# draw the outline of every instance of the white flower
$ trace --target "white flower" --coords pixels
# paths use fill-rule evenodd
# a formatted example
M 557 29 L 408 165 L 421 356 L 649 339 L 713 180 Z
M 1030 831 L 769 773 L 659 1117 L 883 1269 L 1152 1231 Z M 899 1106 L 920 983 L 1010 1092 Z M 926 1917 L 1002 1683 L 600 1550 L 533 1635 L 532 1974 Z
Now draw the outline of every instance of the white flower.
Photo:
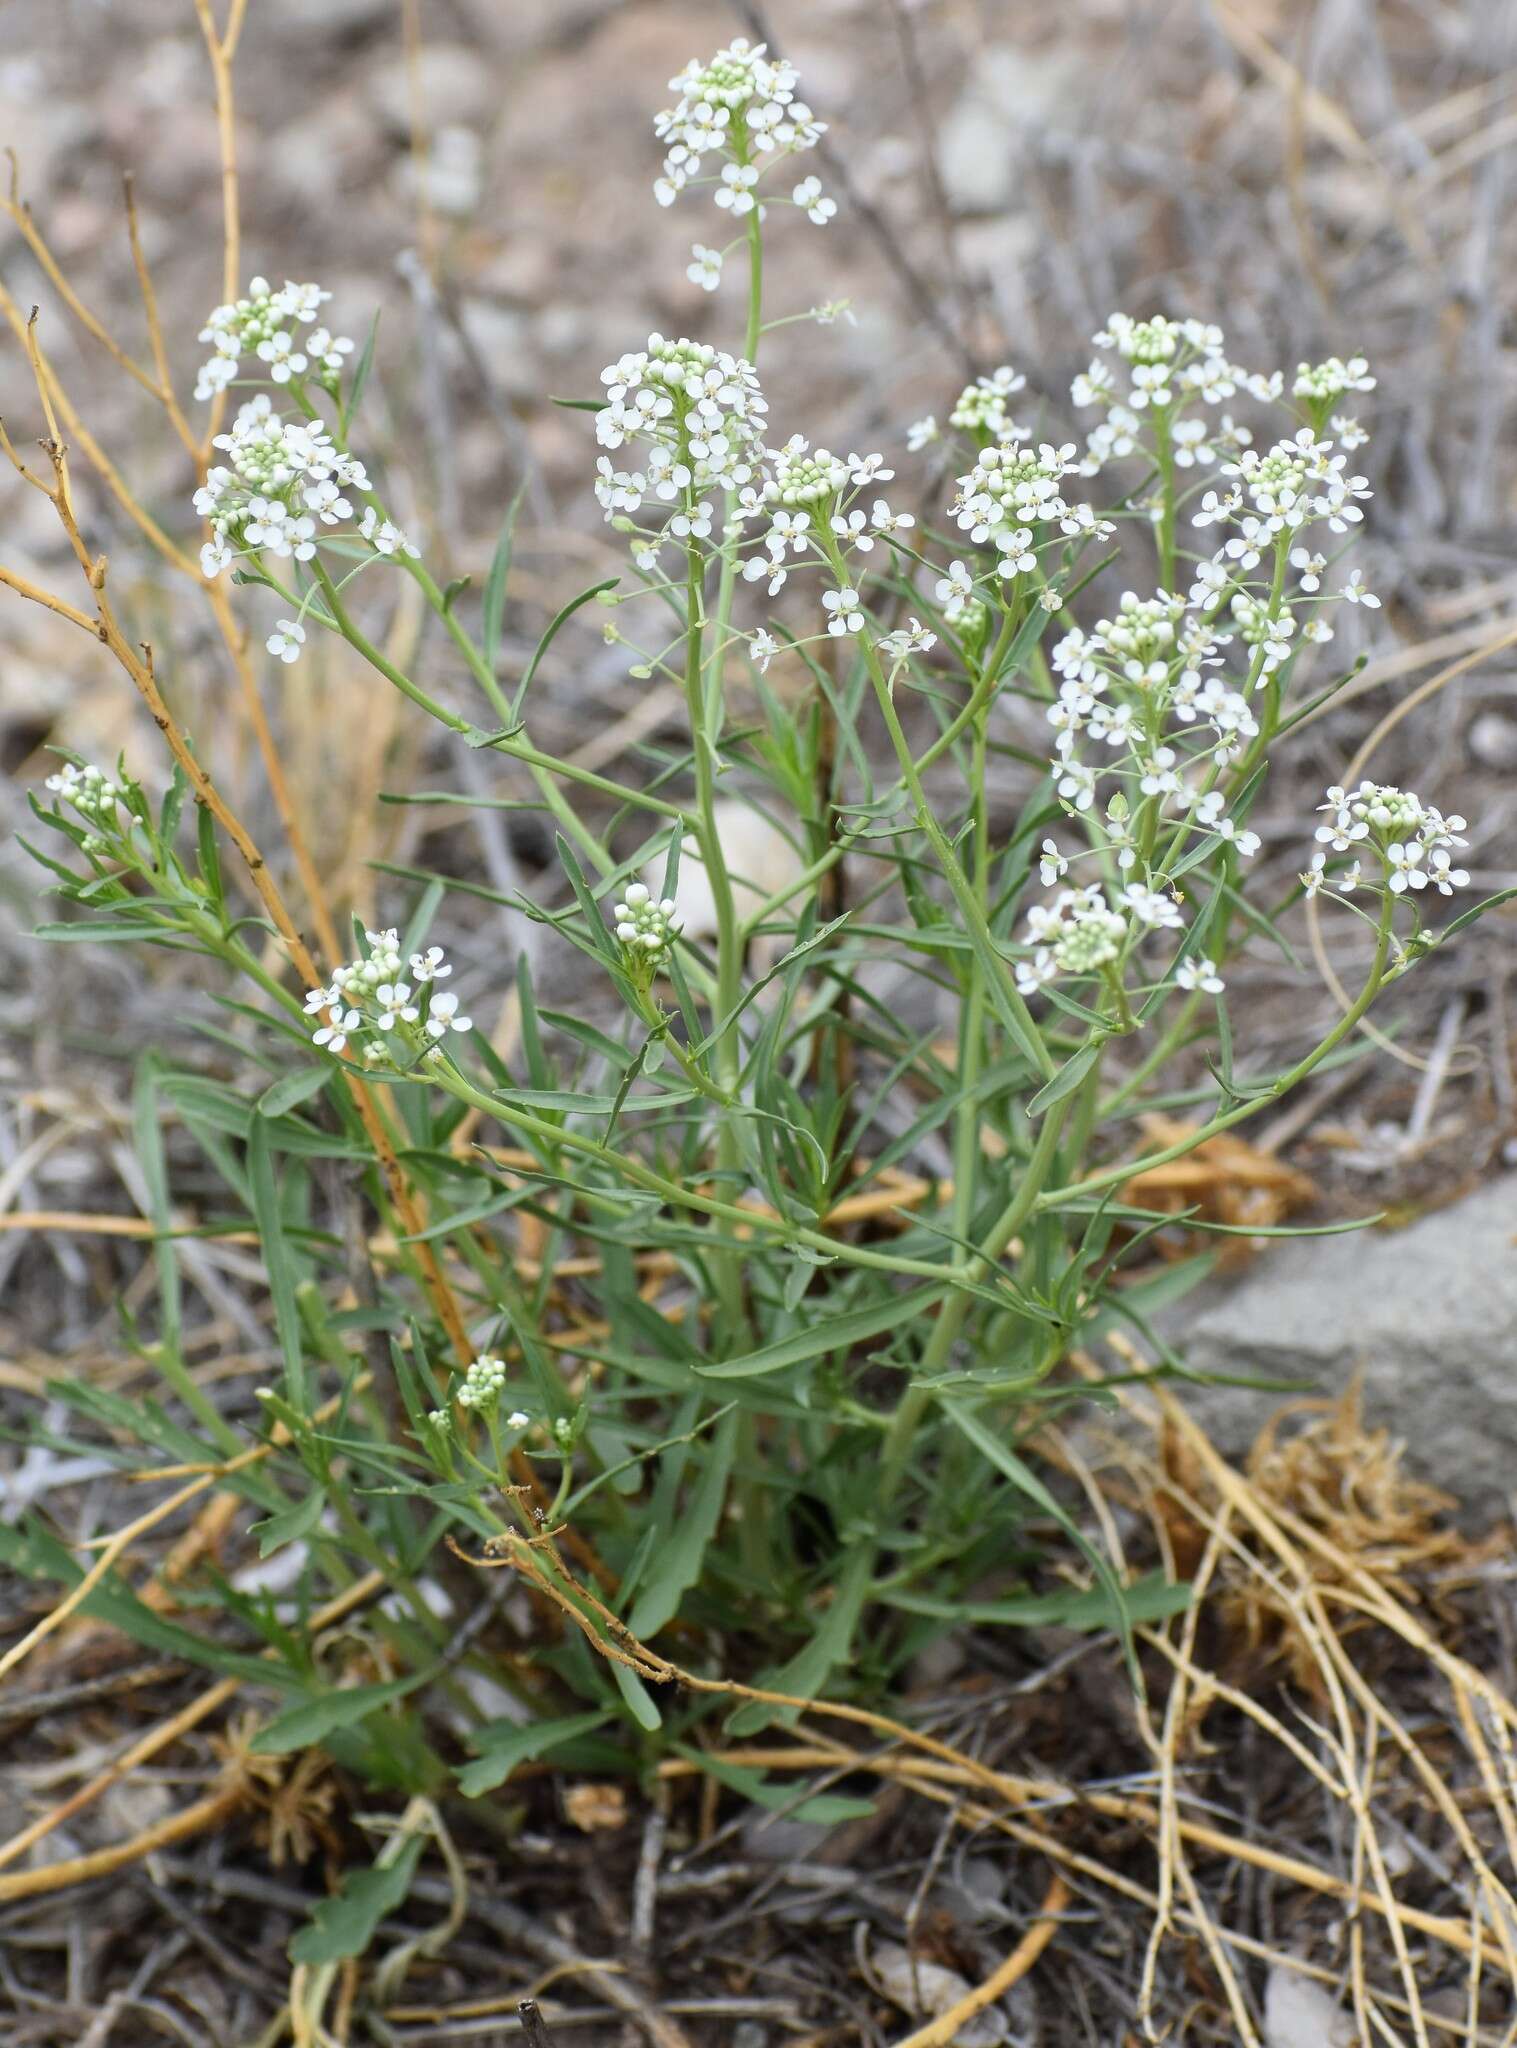
M 690 281 L 709 292 L 715 292 L 720 285 L 724 256 L 722 251 L 697 243 L 692 246 L 692 261 L 687 267 L 686 274 Z
M 855 508 L 849 515 L 834 515 L 830 523 L 832 531 L 840 538 L 843 552 L 853 549 L 866 552 L 872 551 L 874 544 L 874 535 L 865 531 L 866 516 L 862 509 Z
M 313 1034 L 313 1044 L 327 1047 L 334 1055 L 340 1055 L 346 1047 L 349 1035 L 361 1024 L 361 1013 L 355 1008 L 344 1009 L 339 1002 L 327 1010 L 328 1022 Z
M 871 514 L 871 522 L 876 533 L 886 536 L 912 529 L 916 522 L 913 514 L 893 512 L 887 502 L 877 498 L 873 503 Z
M 967 565 L 960 559 L 950 563 L 947 575 L 936 582 L 934 594 L 943 607 L 946 619 L 953 621 L 961 617 L 966 607 L 973 599 L 973 581 Z
M 1369 435 L 1356 419 L 1348 415 L 1334 414 L 1330 422 L 1337 446 L 1349 453 L 1368 443 Z
M 778 644 L 767 630 L 759 629 L 749 637 L 749 655 L 759 673 L 765 673 L 778 650 Z
M 792 195 L 794 203 L 805 210 L 812 221 L 824 226 L 837 212 L 836 202 L 823 196 L 819 179 L 812 174 L 795 186 Z
M 1321 575 L 1325 565 L 1325 557 L 1299 546 L 1290 551 L 1289 561 L 1300 573 L 1300 584 L 1303 591 L 1314 592 L 1319 589 Z
M 880 639 L 879 650 L 892 660 L 902 660 L 914 652 L 926 652 L 936 645 L 936 635 L 923 626 L 919 618 L 911 616 L 907 627 L 898 629 Z
M 756 200 L 751 189 L 757 182 L 758 172 L 756 167 L 728 163 L 721 172 L 721 184 L 714 194 L 716 204 L 732 212 L 736 218 L 753 210 Z
M 928 415 L 910 424 L 906 432 L 906 445 L 909 452 L 916 452 L 939 438 L 939 430 L 934 416 Z
M 1182 928 L 1183 919 L 1179 906 L 1169 897 L 1133 882 L 1122 891 L 1122 900 L 1139 922 L 1150 928 Z
M 1225 989 L 1225 982 L 1210 959 L 1192 956 L 1183 960 L 1178 964 L 1175 979 L 1181 989 L 1219 994 Z
M 419 557 L 419 550 L 411 544 L 403 531 L 386 519 L 382 519 L 373 507 L 367 507 L 359 524 L 360 535 L 371 543 L 377 552 L 386 556 L 401 553 L 414 558 Z
M 521 1429 L 529 1426 L 530 1418 L 525 1412 L 518 1410 L 511 1412 L 506 1418 L 506 1426 L 515 1429 Z
M 424 1028 L 435 1039 L 441 1039 L 449 1029 L 462 1033 L 472 1030 L 472 1018 L 457 1015 L 458 997 L 446 992 L 432 996 Z
M 1393 894 L 1403 894 L 1409 889 L 1420 890 L 1427 885 L 1428 877 L 1419 866 L 1426 852 L 1420 845 L 1396 842 L 1386 846 L 1386 860 L 1389 868 L 1388 887 Z
M 306 636 L 304 627 L 296 621 L 284 619 L 277 622 L 276 630 L 267 637 L 266 649 L 287 664 L 292 664 L 299 658 Z
M 1361 604 L 1370 609 L 1380 608 L 1381 600 L 1363 586 L 1362 572 L 1356 568 L 1338 594 L 1350 603 Z
M 1041 844 L 1039 869 L 1041 883 L 1046 887 L 1054 887 L 1068 870 L 1069 862 L 1060 852 L 1055 841 L 1046 838 Z
M 896 472 L 886 466 L 883 454 L 876 452 L 865 456 L 852 453 L 847 457 L 847 470 L 850 480 L 859 487 L 876 481 L 881 482 L 892 480 Z
M 1443 895 L 1450 896 L 1456 889 L 1468 886 L 1470 879 L 1469 873 L 1463 869 L 1450 867 L 1451 857 L 1446 848 L 1439 847 L 1431 850 L 1427 857 L 1429 882 Z
M 415 1022 L 420 1012 L 411 1001 L 411 988 L 406 982 L 381 984 L 374 993 L 382 1012 L 376 1020 L 381 1030 L 390 1031 L 397 1021 Z
M 410 956 L 409 965 L 412 981 L 420 986 L 450 976 L 453 970 L 451 964 L 445 964 L 443 949 L 433 945 L 424 953 L 414 953 Z
M 862 633 L 865 623 L 863 614 L 858 608 L 858 592 L 850 586 L 822 592 L 822 605 L 829 615 L 827 625 L 829 633 L 833 635 L 856 634 Z

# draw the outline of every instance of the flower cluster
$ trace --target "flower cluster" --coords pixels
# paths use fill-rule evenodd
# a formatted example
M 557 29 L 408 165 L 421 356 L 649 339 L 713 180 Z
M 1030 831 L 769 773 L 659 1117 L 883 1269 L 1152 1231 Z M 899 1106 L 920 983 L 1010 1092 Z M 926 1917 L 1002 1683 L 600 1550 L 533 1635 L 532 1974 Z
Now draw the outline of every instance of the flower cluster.
M 653 189 L 660 205 L 670 206 L 684 188 L 697 182 L 715 186 L 715 203 L 738 219 L 758 205 L 754 189 L 764 162 L 812 148 L 825 129 L 796 95 L 799 78 L 788 62 L 768 58 L 766 45 L 738 39 L 704 64 L 694 59 L 668 84 L 680 99 L 655 117 L 655 134 L 665 146 L 663 170 Z M 833 209 L 812 178 L 796 189 L 795 202 L 817 219 L 825 222 Z M 703 161 L 709 154 L 720 162 L 720 173 L 702 175 Z
M 866 621 L 858 590 L 843 564 L 850 554 L 868 555 L 882 538 L 887 540 L 914 527 L 914 515 L 894 511 L 885 499 L 874 496 L 867 512 L 860 500 L 876 485 L 893 479 L 882 453 L 837 455 L 825 448 L 812 449 L 804 436 L 794 435 L 782 448 L 766 450 L 767 479 L 760 491 L 744 494 L 737 515 L 739 523 L 767 515 L 770 523 L 761 537 L 762 553 L 754 552 L 742 566 L 744 580 L 765 581 L 771 596 L 784 586 L 796 557 L 814 567 L 825 567 L 839 580 L 821 599 L 829 634 L 862 634 Z
M 1051 904 L 1032 907 L 1028 915 L 1026 937 L 1031 956 L 1016 961 L 1016 981 L 1023 994 L 1031 994 L 1060 975 L 1078 976 L 1097 972 L 1119 961 L 1129 937 L 1129 921 L 1096 887 L 1061 890 Z
M 110 827 L 116 823 L 117 806 L 123 801 L 124 793 L 121 787 L 95 766 L 66 763 L 57 773 L 46 778 L 45 787 L 76 809 L 94 825 Z
M 305 1013 L 324 1020 L 313 1033 L 313 1043 L 341 1056 L 351 1038 L 359 1044 L 366 1064 L 395 1063 L 397 1046 L 416 1054 L 443 1039 L 449 1031 L 465 1033 L 472 1029 L 472 1019 L 458 1014 L 458 997 L 438 990 L 436 984 L 453 972 L 439 946 L 410 954 L 406 980 L 397 930 L 365 931 L 368 953 L 334 970 L 330 984 L 307 992 Z
M 1364 780 L 1352 794 L 1340 786 L 1330 787 L 1319 811 L 1326 814 L 1325 822 L 1317 827 L 1315 837 L 1322 844 L 1302 880 L 1312 895 L 1325 884 L 1348 894 L 1364 881 L 1361 852 L 1376 855 L 1381 866 L 1380 881 L 1395 896 L 1432 887 L 1446 897 L 1470 883 L 1467 870 L 1453 866 L 1453 851 L 1465 846 L 1466 819 L 1456 814 L 1447 817 L 1409 791 Z M 1346 870 L 1327 876 L 1327 849 L 1357 855 Z
M 322 422 L 280 418 L 266 394 L 259 394 L 241 407 L 229 431 L 215 437 L 214 445 L 226 453 L 226 464 L 213 466 L 192 500 L 196 511 L 210 523 L 213 537 L 201 547 L 202 573 L 212 579 L 239 554 L 262 554 L 305 561 L 314 556 L 319 526 L 334 526 L 353 515 L 345 490 L 367 491 L 368 479 L 363 464 L 335 446 Z
M 626 888 L 624 900 L 613 905 L 614 929 L 634 972 L 644 977 L 651 975 L 668 957 L 673 942 L 683 927 L 673 899 L 655 900 L 645 884 L 635 881 Z
M 1109 533 L 1111 527 L 1095 518 L 1088 506 L 1069 507 L 1061 493 L 1061 481 L 1076 469 L 1074 444 L 1036 446 L 1013 440 L 983 448 L 970 472 L 957 478 L 957 491 L 948 508 L 960 528 L 976 543 L 991 542 L 998 552 L 997 572 L 1003 579 L 1037 570 L 1038 530 L 1055 526 L 1065 536 Z
M 952 425 L 973 435 L 981 445 L 1026 439 L 1026 430 L 1013 422 L 1007 410 L 1009 400 L 1026 387 L 1027 378 L 1007 365 L 980 377 L 962 390 L 949 416 Z M 928 435 L 915 445 L 924 445 Z M 921 422 L 918 427 L 933 423 Z
M 261 275 L 250 279 L 246 296 L 214 309 L 198 338 L 212 345 L 213 353 L 199 369 L 195 398 L 207 401 L 236 379 L 243 356 L 255 356 L 265 367 L 263 373 L 279 384 L 298 380 L 309 373 L 328 390 L 336 390 L 345 357 L 353 352 L 354 342 L 315 324 L 320 308 L 332 295 L 313 283 L 287 282 L 277 291 Z M 298 328 L 312 331 L 297 335 Z
M 635 442 L 647 446 L 640 470 L 617 470 L 607 455 L 599 458 L 595 491 L 608 519 L 637 512 L 648 498 L 671 508 L 663 527 L 652 534 L 654 542 L 709 538 L 713 508 L 705 492 L 736 491 L 752 484 L 763 460 L 762 434 L 767 407 L 753 366 L 710 345 L 652 334 L 645 349 L 629 352 L 601 373 L 607 400 L 595 416 L 600 446 L 614 450 Z

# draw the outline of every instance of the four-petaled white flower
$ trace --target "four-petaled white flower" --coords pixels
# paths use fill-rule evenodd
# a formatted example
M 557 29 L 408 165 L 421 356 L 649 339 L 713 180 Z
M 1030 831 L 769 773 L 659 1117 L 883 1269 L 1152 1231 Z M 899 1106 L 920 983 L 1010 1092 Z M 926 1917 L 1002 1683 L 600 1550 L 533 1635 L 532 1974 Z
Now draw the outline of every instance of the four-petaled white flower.
M 810 175 L 794 187 L 792 195 L 794 203 L 806 211 L 811 221 L 824 226 L 837 212 L 836 202 L 822 195 L 820 180 L 814 175 Z
M 939 438 L 939 431 L 936 419 L 933 415 L 927 415 L 909 425 L 906 432 L 906 446 L 909 452 L 917 452 Z
M 341 1055 L 347 1044 L 349 1035 L 361 1024 L 361 1013 L 355 1008 L 344 1008 L 337 1002 L 327 1010 L 328 1022 L 313 1034 L 313 1044 L 326 1047 L 335 1055 Z
M 697 243 L 692 246 L 692 260 L 687 267 L 686 274 L 689 280 L 709 292 L 716 292 L 721 280 L 724 255 L 722 251 Z
M 292 664 L 299 658 L 306 636 L 304 628 L 299 622 L 285 619 L 277 622 L 276 630 L 267 637 L 266 649 L 287 664 Z
M 1352 603 L 1360 604 L 1370 609 L 1380 608 L 1381 599 L 1363 586 L 1362 572 L 1356 569 L 1351 572 L 1348 580 L 1339 593 L 1342 598 Z
M 947 574 L 935 583 L 935 596 L 942 605 L 945 617 L 952 622 L 960 618 L 968 604 L 973 600 L 973 579 L 967 566 L 961 559 L 950 562 Z
M 1039 869 L 1041 883 L 1046 887 L 1054 887 L 1068 870 L 1068 860 L 1061 853 L 1055 841 L 1046 838 L 1041 844 Z
M 1223 992 L 1225 984 L 1213 961 L 1205 957 L 1193 956 L 1180 961 L 1176 969 L 1176 983 L 1182 989 L 1217 994 Z
M 767 630 L 759 629 L 749 637 L 749 653 L 756 669 L 761 673 L 765 673 L 778 650 L 778 644 Z
M 412 990 L 406 982 L 381 984 L 374 993 L 381 1012 L 376 1021 L 381 1030 L 390 1031 L 398 1021 L 415 1022 L 420 1012 L 411 1000 Z
M 1386 847 L 1386 858 L 1389 871 L 1387 886 L 1393 894 L 1404 894 L 1408 889 L 1421 890 L 1427 886 L 1428 877 L 1420 865 L 1426 850 L 1418 843 L 1406 843 L 1396 842 Z
M 836 590 L 823 591 L 822 604 L 828 615 L 828 630 L 831 635 L 860 634 L 864 629 L 864 615 L 858 608 L 858 592 L 850 586 L 844 586 Z
M 757 183 L 758 169 L 751 165 L 726 164 L 721 173 L 722 182 L 714 194 L 716 204 L 732 212 L 736 218 L 753 210 L 757 202 L 751 188 Z
M 446 992 L 432 996 L 425 1025 L 428 1035 L 440 1040 L 448 1030 L 464 1033 L 472 1029 L 471 1017 L 457 1015 L 458 997 Z

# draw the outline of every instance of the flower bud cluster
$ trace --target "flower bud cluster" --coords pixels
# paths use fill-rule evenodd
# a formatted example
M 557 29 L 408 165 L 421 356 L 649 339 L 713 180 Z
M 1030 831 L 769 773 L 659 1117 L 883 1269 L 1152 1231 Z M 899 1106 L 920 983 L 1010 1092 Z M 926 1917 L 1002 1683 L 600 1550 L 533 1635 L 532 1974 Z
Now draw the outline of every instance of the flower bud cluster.
M 1076 470 L 1074 444 L 1032 446 L 1014 441 L 982 449 L 972 470 L 957 479 L 957 492 L 947 509 L 975 543 L 992 542 L 999 553 L 998 573 L 1005 578 L 1036 569 L 1036 527 L 1056 522 L 1065 536 L 1111 531 L 1084 506 L 1071 509 L 1059 491 L 1062 479 Z
M 652 188 L 660 205 L 672 205 L 682 190 L 697 181 L 715 185 L 714 200 L 738 217 L 756 205 L 752 190 L 764 158 L 776 159 L 811 148 L 826 130 L 796 94 L 799 78 L 789 63 L 768 58 L 766 45 L 738 39 L 707 62 L 692 60 L 668 84 L 680 97 L 675 105 L 657 114 L 653 129 L 666 150 L 662 174 Z M 723 166 L 720 176 L 702 176 L 703 159 L 712 154 Z M 815 220 L 819 190 L 795 202 L 806 206 Z
M 1376 388 L 1377 380 L 1369 371 L 1367 360 L 1360 355 L 1346 360 L 1333 356 L 1316 365 L 1299 363 L 1292 389 L 1293 394 L 1324 410 L 1350 391 L 1368 391 Z
M 498 1400 L 506 1385 L 507 1368 L 504 1360 L 496 1356 L 482 1355 L 471 1363 L 456 1397 L 459 1407 L 470 1410 L 485 1410 Z
M 352 339 L 332 335 L 325 326 L 315 326 L 319 309 L 332 295 L 313 283 L 287 282 L 277 291 L 260 275 L 249 281 L 247 295 L 215 309 L 197 338 L 211 344 L 214 352 L 199 370 L 195 396 L 202 401 L 211 398 L 236 379 L 243 357 L 251 355 L 267 366 L 264 373 L 279 384 L 312 374 L 326 389 L 336 390 L 345 357 L 354 351 Z M 312 330 L 301 336 L 292 331 L 302 327 Z
M 1129 921 L 1096 887 L 1061 889 L 1051 904 L 1033 906 L 1028 915 L 1025 941 L 1032 955 L 1016 962 L 1016 982 L 1023 994 L 1031 994 L 1060 975 L 1085 975 L 1118 961 L 1129 936 Z
M 981 443 L 1025 440 L 1025 430 L 1013 422 L 1007 410 L 1009 399 L 1026 387 L 1026 377 L 1005 364 L 989 375 L 982 375 L 961 391 L 949 416 L 951 425 L 973 434 Z
M 626 888 L 624 900 L 612 906 L 616 934 L 635 966 L 656 968 L 668 957 L 673 941 L 682 930 L 682 920 L 672 899 L 655 900 L 645 884 L 635 881 Z
M 92 823 L 98 826 L 113 827 L 116 821 L 117 806 L 123 801 L 124 793 L 121 787 L 97 767 L 87 764 L 82 767 L 67 762 L 57 773 L 46 778 L 45 787 L 70 804 Z

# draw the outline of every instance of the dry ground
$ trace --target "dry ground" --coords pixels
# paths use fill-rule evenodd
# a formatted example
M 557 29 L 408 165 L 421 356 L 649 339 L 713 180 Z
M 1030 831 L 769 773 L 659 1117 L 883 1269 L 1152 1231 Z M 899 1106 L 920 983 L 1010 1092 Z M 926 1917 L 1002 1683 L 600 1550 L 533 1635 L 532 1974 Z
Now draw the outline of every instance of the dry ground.
M 776 0 L 763 17 L 832 125 L 839 221 L 782 239 L 774 287 L 794 308 L 848 296 L 858 323 L 782 332 L 766 377 L 776 420 L 838 444 L 899 447 L 906 422 L 945 403 L 967 371 L 1012 359 L 1053 410 L 1107 310 L 1169 308 L 1220 320 L 1251 364 L 1363 351 L 1377 370 L 1367 574 L 1386 607 L 1361 623 L 1370 663 L 1351 702 L 1312 725 L 1257 821 L 1283 878 L 1299 864 L 1300 811 L 1413 689 L 1463 665 L 1385 735 L 1374 769 L 1475 820 L 1470 866 L 1484 889 L 1510 883 L 1517 742 L 1517 336 L 1517 10 L 1503 0 L 1076 0 L 1046 11 L 977 0 Z M 599 367 L 654 326 L 713 331 L 724 310 L 683 279 L 703 211 L 654 207 L 649 117 L 684 58 L 751 24 L 747 7 L 638 0 L 417 0 L 410 54 L 399 0 L 254 0 L 239 66 L 246 267 L 326 281 L 351 332 L 385 309 L 371 429 L 410 517 L 477 576 L 519 481 L 530 517 L 507 646 L 524 659 L 546 617 L 605 560 L 582 417 L 544 402 L 592 390 Z M 1414 1907 L 1479 1929 L 1490 1959 L 1470 2012 L 1467 1957 L 1411 1928 L 1409 1964 L 1371 1911 L 1217 1850 L 1188 1900 L 1174 1859 L 1155 1861 L 1151 1813 L 1082 1805 L 1059 1839 L 1137 1895 L 1068 1862 L 1065 1934 L 1008 1998 L 1009 2039 L 1117 2042 L 1140 2000 L 1153 1892 L 1176 1884 L 1176 1928 L 1152 1987 L 1171 2039 L 1228 2041 L 1263 2023 L 1271 1954 L 1300 1953 L 1335 1987 L 1371 1979 L 1388 2039 L 1510 2039 L 1497 1929 L 1420 1768 L 1363 1702 L 1335 1722 L 1307 1669 L 1293 1694 L 1251 1656 L 1247 1600 L 1193 1653 L 1290 1723 L 1318 1777 L 1241 1705 L 1163 1710 L 1171 1655 L 1152 1649 L 1155 1723 L 1145 1727 L 1111 1658 L 1063 1642 L 970 1643 L 958 1668 L 923 1675 L 919 1716 L 987 1765 L 1163 1805 L 1182 1757 L 1187 1811 L 1374 1891 L 1353 1797 L 1372 1804 Z M 529 1784 L 508 1856 L 469 1833 L 469 1919 L 441 1968 L 408 1987 L 388 2039 L 503 2041 L 506 2022 L 461 2008 L 588 1955 L 617 1965 L 560 1979 L 550 1997 L 593 2013 L 669 2000 L 667 2023 L 709 2042 L 897 2040 L 920 1986 L 891 1999 L 889 1944 L 978 1983 L 1034 1919 L 1054 1864 L 972 1819 L 967 1831 L 889 1770 L 872 1833 L 721 1833 L 676 1782 L 668 1820 L 596 1835 L 566 1823 L 560 1785 Z M 14 1223 L 36 1211 L 140 1211 L 127 1140 L 132 1056 L 151 1041 L 192 1048 L 174 1013 L 206 999 L 166 962 L 32 944 L 33 874 L 5 857 L 0 1092 L 0 1395 L 21 1407 L 59 1369 L 117 1381 L 116 1304 L 146 1289 L 146 1252 L 130 1241 Z M 183 388 L 219 275 L 217 140 L 191 0 L 0 0 L 0 143 L 74 285 L 130 348 L 143 344 L 119 186 L 129 172 Z M 100 1887 L 2 1909 L 0 2007 L 16 2042 L 251 2041 L 284 1992 L 282 1942 L 321 1885 L 321 1863 L 276 1869 L 245 1815 Z M 1275 1136 L 1340 1208 L 1443 1198 L 1486 1169 L 1512 1136 L 1511 923 L 1495 920 L 1420 976 L 1398 1038 L 1433 1068 L 1382 1058 Z M 271 710 L 333 891 L 368 912 L 382 902 L 374 862 L 416 859 L 535 887 L 547 871 L 540 827 L 506 812 L 458 828 L 376 801 L 378 791 L 459 784 L 460 766 L 336 656 L 269 677 Z M 192 1696 L 182 1673 L 131 1668 L 95 1637 L 0 1710 L 0 1740 L 16 1742 L 7 1835 Z M 0 603 L 0 799 L 17 822 L 55 743 L 152 759 L 118 679 L 43 613 Z M 0 278 L 20 305 L 42 303 L 48 345 L 97 433 L 173 533 L 189 534 L 184 459 L 101 349 L 73 329 L 11 220 L 0 215 Z M 564 635 L 534 713 L 544 740 L 623 774 L 679 722 L 587 628 Z M 228 790 L 260 824 L 267 804 L 217 646 L 177 625 L 150 557 L 103 507 L 105 544 L 190 724 L 229 759 Z M 1397 1599 L 1509 1695 L 1513 1619 L 1500 1566 L 1425 1539 L 1426 1514 L 1396 1497 L 1385 1511 L 1411 1552 Z M 1470 1687 L 1382 1615 L 1363 1662 L 1472 1812 L 1485 1764 L 1450 1702 Z M 217 1764 L 202 1730 L 50 1843 L 57 1856 L 136 1835 L 203 1790 Z M 1229 1524 L 1224 1481 L 1172 1463 L 1157 1461 L 1205 1512 L 1139 1514 L 1157 1481 L 1117 1471 L 1105 1509 L 1142 1559 L 1176 1543 L 1193 1569 Z M 196 1274 L 207 1332 L 247 1370 L 266 1348 L 245 1251 L 208 1249 Z M 1262 956 L 1239 972 L 1260 1059 L 1332 998 Z M 101 1480 L 57 1471 L 2 1453 L 71 1535 L 120 1519 Z M 0 561 L 50 577 L 59 545 L 40 500 L 0 486 Z M 461 945 L 471 1001 L 505 985 L 522 933 L 484 911 Z M 19 442 L 39 432 L 20 353 L 0 337 L 0 404 Z M 1230 1949 L 1244 2008 L 1232 2006 L 1207 1916 L 1256 1945 Z M 619 2040 L 623 2021 L 592 2017 L 562 2040 Z M 1490 1805 L 1472 1825 L 1494 1863 L 1504 1855 Z M 1351 978 L 1353 941 L 1328 928 L 1330 958 Z M 1499 1759 L 1499 1709 L 1470 1708 Z M 18 1630 L 32 1618 L 27 1588 L 2 1600 Z M 845 1790 L 876 1782 L 849 1757 Z

